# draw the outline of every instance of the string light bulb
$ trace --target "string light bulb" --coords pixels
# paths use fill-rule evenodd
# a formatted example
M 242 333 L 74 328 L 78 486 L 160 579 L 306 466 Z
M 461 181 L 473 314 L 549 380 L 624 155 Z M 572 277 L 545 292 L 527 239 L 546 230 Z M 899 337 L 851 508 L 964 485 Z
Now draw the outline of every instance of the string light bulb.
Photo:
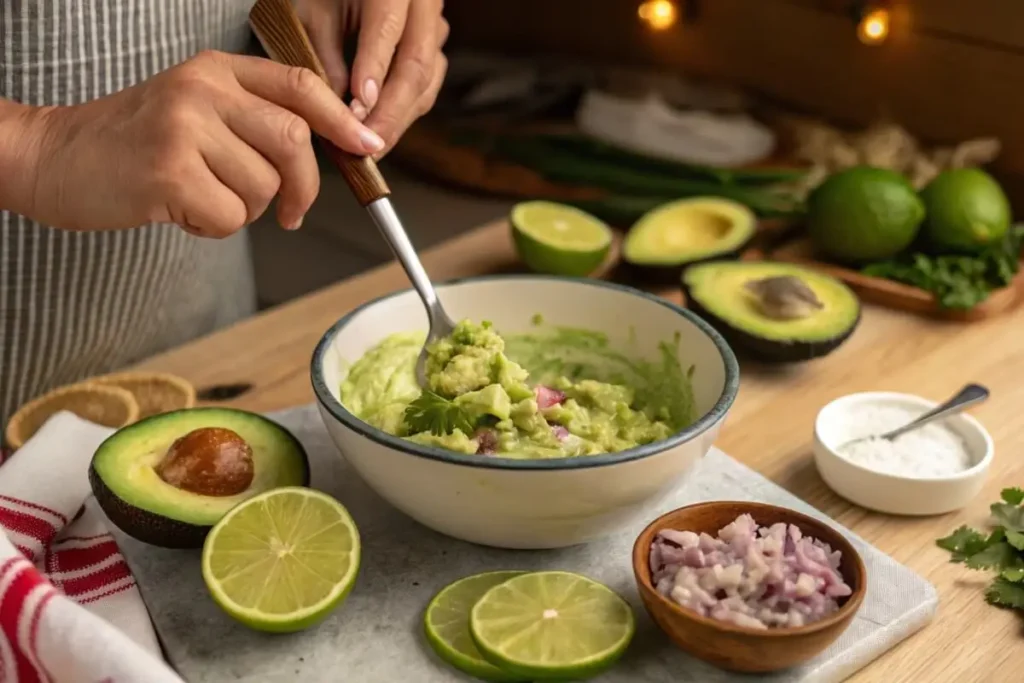
M 646 0 L 639 5 L 637 12 L 639 19 L 650 28 L 658 31 L 668 29 L 677 23 L 679 19 L 679 9 L 673 0 Z
M 857 26 L 857 36 L 859 41 L 866 45 L 878 45 L 885 41 L 888 36 L 890 27 L 890 11 L 884 7 L 868 7 L 862 11 Z

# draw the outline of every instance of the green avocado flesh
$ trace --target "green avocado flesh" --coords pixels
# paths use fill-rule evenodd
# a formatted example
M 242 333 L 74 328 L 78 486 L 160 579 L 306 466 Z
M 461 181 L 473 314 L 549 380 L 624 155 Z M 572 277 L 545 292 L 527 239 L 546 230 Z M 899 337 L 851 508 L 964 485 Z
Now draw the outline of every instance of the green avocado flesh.
M 385 432 L 422 444 L 468 454 L 482 453 L 520 459 L 562 458 L 620 451 L 666 438 L 695 421 L 691 382 L 692 368 L 684 371 L 678 360 L 678 341 L 660 344 L 656 361 L 632 359 L 612 349 L 604 334 L 582 330 L 558 328 L 533 333 L 501 336 L 488 324 L 462 321 L 452 335 L 429 346 L 427 366 L 428 389 L 437 396 L 431 406 L 443 405 L 464 419 L 446 424 L 453 429 L 432 429 L 438 420 L 409 418 L 408 409 L 424 399 L 414 377 L 415 364 L 426 335 L 420 332 L 400 333 L 387 337 L 354 364 L 341 384 L 340 400 L 356 417 Z
M 836 348 L 852 334 L 860 319 L 860 302 L 852 290 L 837 279 L 813 270 L 785 263 L 765 262 L 711 262 L 688 268 L 683 277 L 683 284 L 692 307 L 728 337 L 735 344 L 766 360 L 792 361 L 805 360 L 827 354 Z
M 200 545 L 205 534 L 231 508 L 254 495 L 282 486 L 309 485 L 308 461 L 303 447 L 287 430 L 263 416 L 243 411 L 219 408 L 194 408 L 152 416 L 118 431 L 102 443 L 94 455 L 90 469 L 90 482 L 98 502 L 114 523 L 129 535 L 149 543 L 171 547 L 191 547 Z M 178 488 L 162 480 L 155 469 L 175 440 L 195 430 L 209 427 L 220 427 L 232 430 L 248 443 L 252 451 L 253 479 L 246 491 L 230 496 L 203 495 Z
M 719 198 L 696 198 L 676 201 L 663 205 L 644 215 L 630 230 L 623 244 L 623 258 L 634 265 L 653 267 L 675 267 L 736 252 L 748 243 L 755 233 L 757 219 L 751 210 L 742 204 Z

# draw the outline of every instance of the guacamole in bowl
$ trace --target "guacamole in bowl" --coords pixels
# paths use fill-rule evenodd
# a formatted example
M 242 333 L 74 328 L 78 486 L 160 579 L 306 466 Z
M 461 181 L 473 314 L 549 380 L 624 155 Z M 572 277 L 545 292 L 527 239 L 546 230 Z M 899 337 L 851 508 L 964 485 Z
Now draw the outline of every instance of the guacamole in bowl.
M 695 420 L 689 367 L 684 373 L 674 346 L 664 341 L 658 362 L 631 359 L 609 348 L 607 336 L 593 331 L 557 328 L 503 337 L 488 320 L 478 323 L 466 319 L 457 324 L 452 334 L 429 345 L 426 369 L 428 387 L 421 389 L 415 379 L 415 365 L 426 336 L 420 331 L 391 334 L 354 363 L 340 387 L 340 400 L 354 415 L 382 431 L 422 444 L 461 453 L 527 459 L 572 457 L 617 452 L 661 440 L 691 424 Z M 534 325 L 541 329 L 540 318 L 535 318 Z
M 533 275 L 498 275 L 442 283 L 435 287 L 449 314 L 462 323 L 454 336 L 431 347 L 429 394 L 416 385 L 413 369 L 428 327 L 424 306 L 412 288 L 386 295 L 352 309 L 326 331 L 312 355 L 311 380 L 321 418 L 345 465 L 338 477 L 359 476 L 376 496 L 356 488 L 345 489 L 354 515 L 380 498 L 426 527 L 465 541 L 506 548 L 559 548 L 601 538 L 649 519 L 658 503 L 682 485 L 713 444 L 737 394 L 740 368 L 726 341 L 698 316 L 664 299 L 627 287 L 596 280 Z M 331 479 L 319 479 L 318 485 L 332 487 Z

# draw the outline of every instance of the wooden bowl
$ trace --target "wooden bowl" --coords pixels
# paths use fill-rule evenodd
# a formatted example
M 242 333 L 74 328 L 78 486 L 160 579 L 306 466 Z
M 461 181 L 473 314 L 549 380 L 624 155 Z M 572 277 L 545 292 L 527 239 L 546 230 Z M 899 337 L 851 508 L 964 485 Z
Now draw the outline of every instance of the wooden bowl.
M 763 673 L 781 670 L 800 664 L 822 652 L 845 631 L 863 601 L 867 584 L 867 573 L 861 557 L 845 537 L 823 522 L 792 510 L 763 503 L 728 501 L 717 501 L 691 505 L 669 512 L 655 520 L 638 536 L 633 549 L 633 568 L 638 591 L 649 615 L 677 646 L 692 655 L 726 670 L 748 673 Z M 821 540 L 842 553 L 840 572 L 853 591 L 841 604 L 837 612 L 819 621 L 799 627 L 786 628 L 754 629 L 702 616 L 679 605 L 658 593 L 651 580 L 649 558 L 651 545 L 657 533 L 664 528 L 704 532 L 716 537 L 717 531 L 743 514 L 750 514 L 761 527 L 781 522 L 798 526 L 804 534 Z
M 5 440 L 12 449 L 19 449 L 55 413 L 66 410 L 94 423 L 114 428 L 122 427 L 135 421 L 139 414 L 139 407 L 132 393 L 123 388 L 83 382 L 58 388 L 41 396 L 22 406 L 8 422 L 5 432 Z
M 138 419 L 143 419 L 154 415 L 193 407 L 196 402 L 196 392 L 191 383 L 180 377 L 169 373 L 147 372 L 121 372 L 95 377 L 89 380 L 91 383 L 119 387 L 132 393 L 139 407 Z

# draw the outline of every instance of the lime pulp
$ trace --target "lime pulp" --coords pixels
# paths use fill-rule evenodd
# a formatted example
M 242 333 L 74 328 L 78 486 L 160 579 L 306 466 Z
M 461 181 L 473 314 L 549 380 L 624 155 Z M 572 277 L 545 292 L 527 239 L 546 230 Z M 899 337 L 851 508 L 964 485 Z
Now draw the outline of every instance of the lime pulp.
M 212 528 L 205 541 L 202 556 L 202 574 L 212 598 L 230 616 L 254 629 L 275 632 L 298 631 L 321 621 L 344 600 L 354 585 L 360 561 L 360 538 L 352 518 L 340 503 L 324 493 L 306 487 L 280 487 L 250 498 L 232 509 Z
M 525 574 L 512 578 L 488 590 L 475 604 L 470 614 L 470 633 L 484 658 L 504 671 L 538 680 L 574 680 L 594 676 L 612 666 L 626 650 L 635 632 L 635 617 L 629 604 L 611 589 L 582 575 L 557 570 Z
M 480 597 L 492 588 L 525 572 L 517 571 L 494 571 L 467 577 L 448 585 L 433 598 L 427 607 L 424 618 L 425 631 L 428 642 L 440 658 L 462 672 L 483 680 L 501 682 L 517 682 L 525 679 L 502 670 L 485 660 L 473 641 L 469 629 L 470 612 Z

